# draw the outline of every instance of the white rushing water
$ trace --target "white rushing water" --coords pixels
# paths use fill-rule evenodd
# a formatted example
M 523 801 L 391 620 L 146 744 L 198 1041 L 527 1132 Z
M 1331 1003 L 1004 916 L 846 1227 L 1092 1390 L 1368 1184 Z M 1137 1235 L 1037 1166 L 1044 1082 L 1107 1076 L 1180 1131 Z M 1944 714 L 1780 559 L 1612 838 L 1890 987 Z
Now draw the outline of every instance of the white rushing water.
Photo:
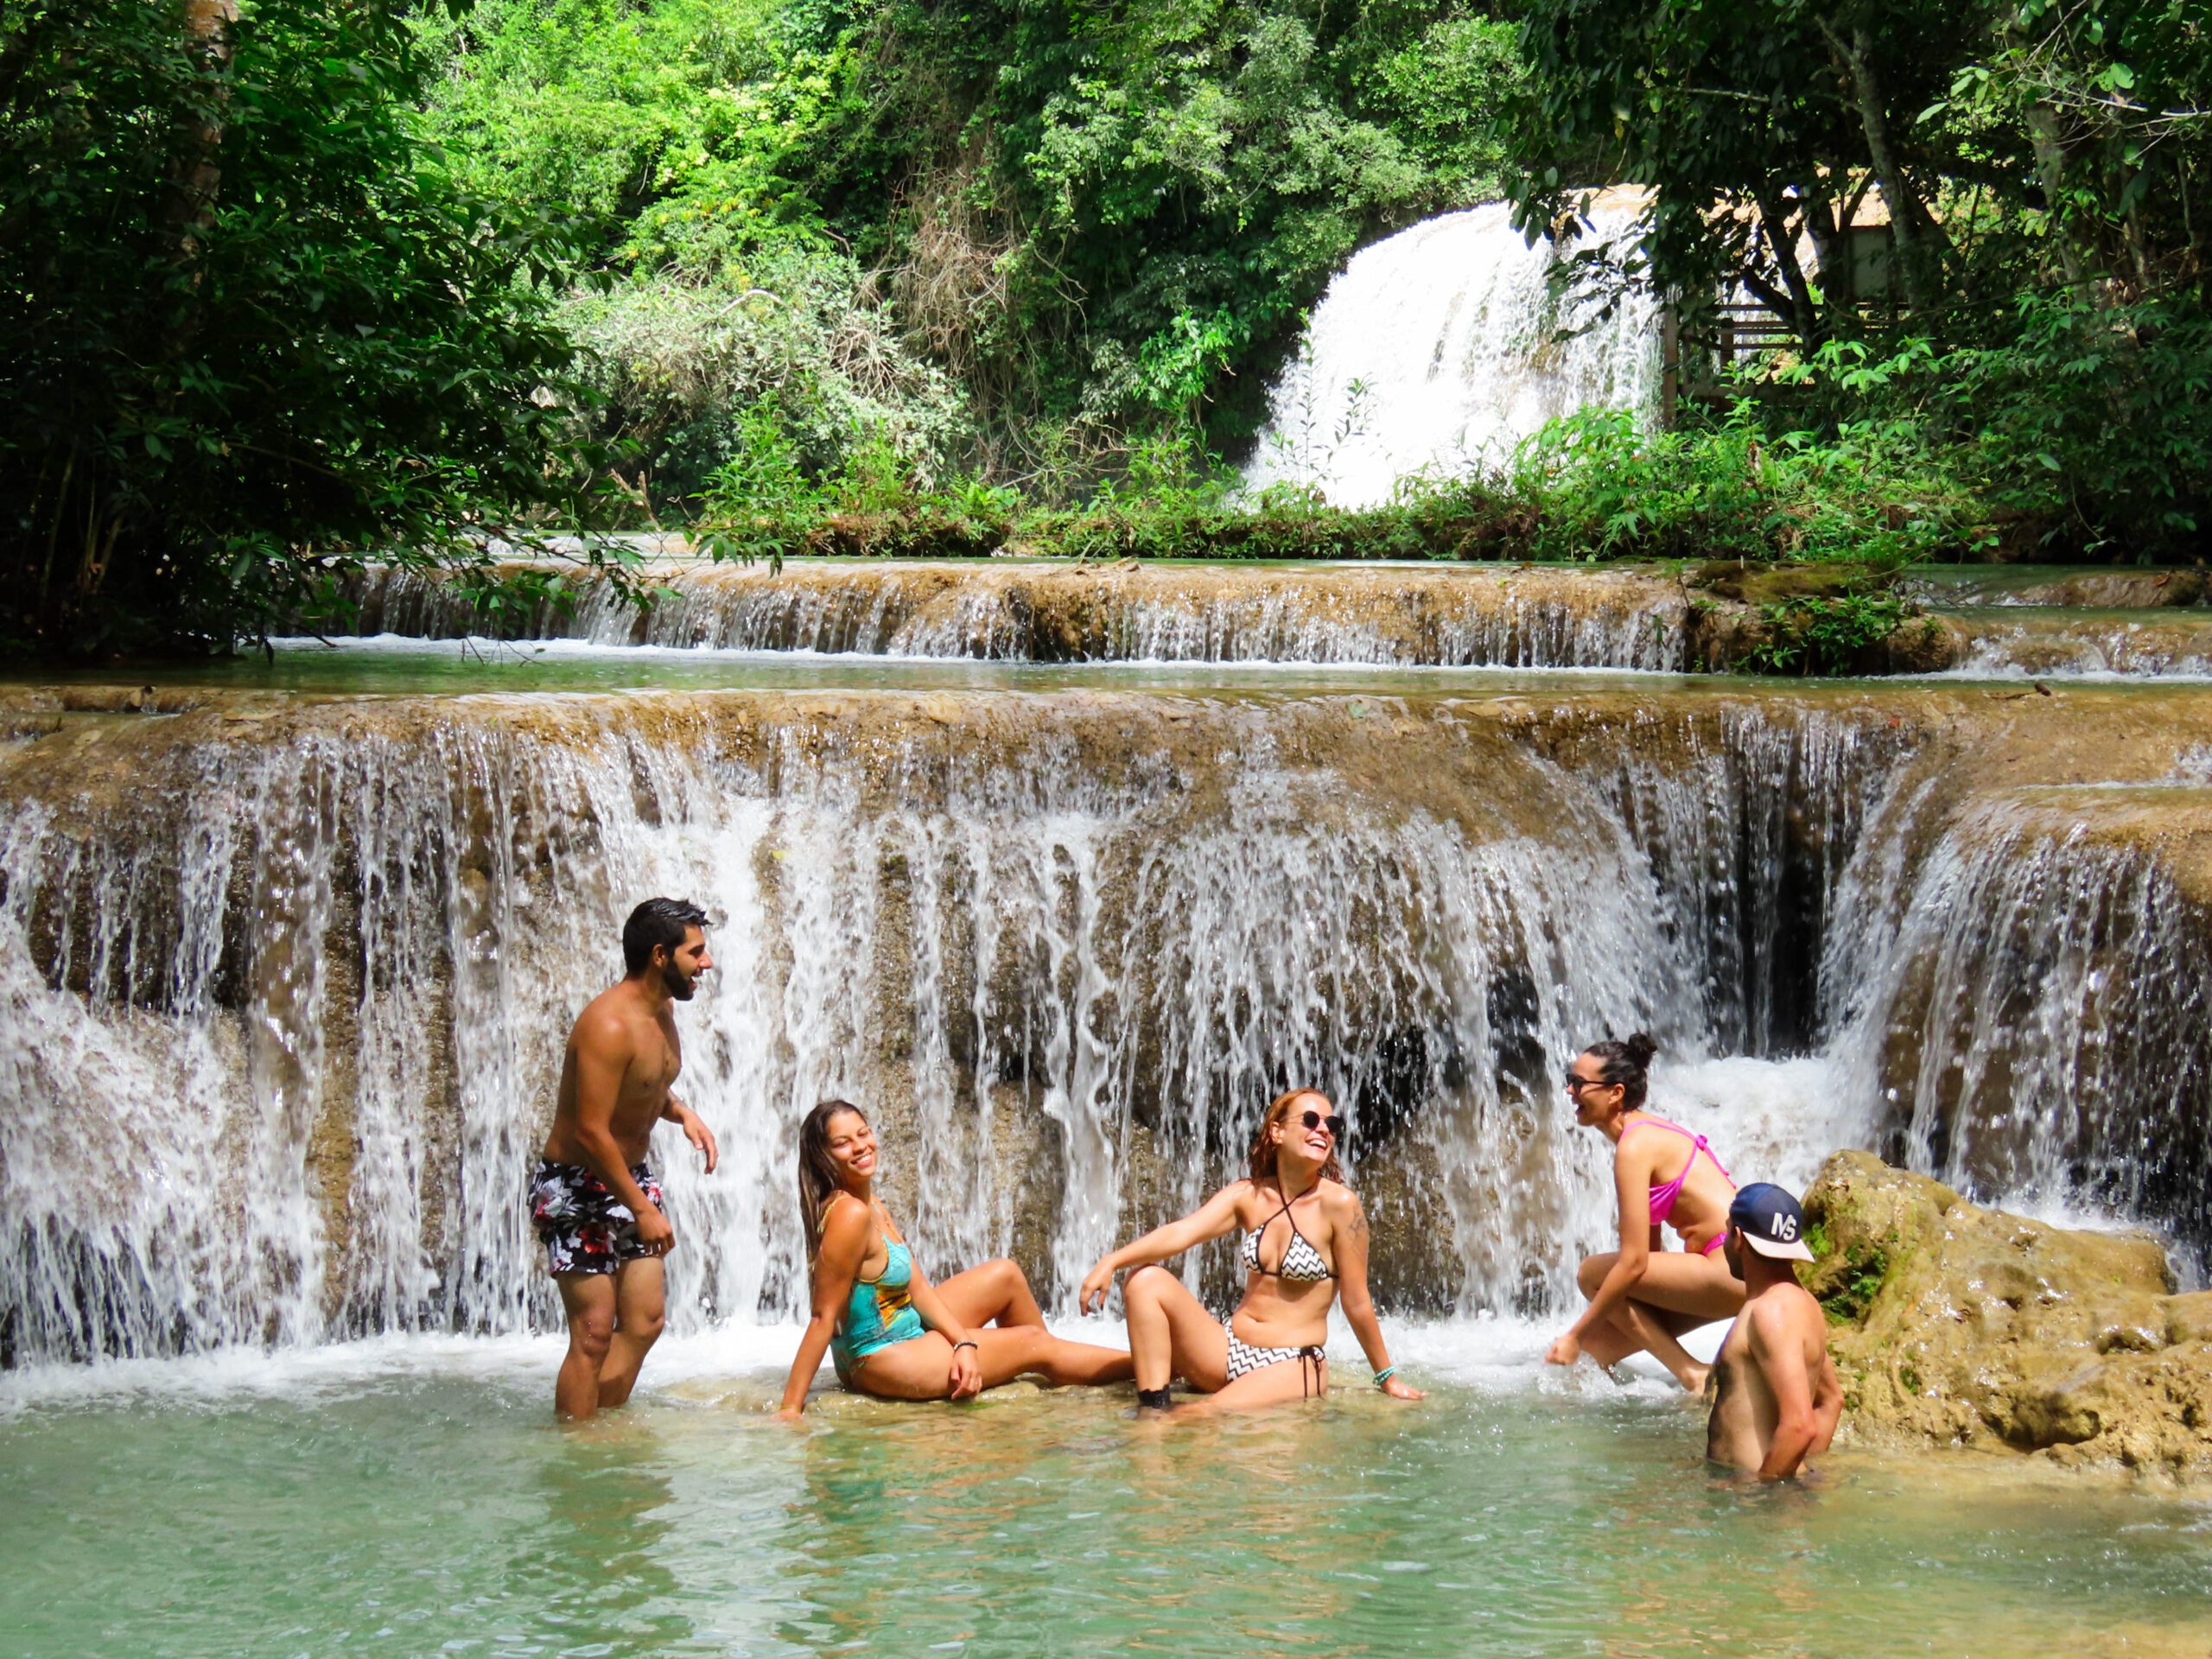
M 1424 570 L 1418 576 L 1330 569 L 1149 570 L 1140 583 L 1088 572 L 871 563 L 842 568 L 673 566 L 656 575 L 660 597 L 643 613 L 607 583 L 589 581 L 569 611 L 549 605 L 509 623 L 512 639 L 583 641 L 600 647 L 1019 662 L 1095 661 L 1611 668 L 1673 672 L 1685 667 L 1686 594 L 1665 581 L 1607 581 L 1584 572 L 1571 586 L 1552 575 Z M 444 582 L 405 570 L 378 569 L 362 582 L 356 626 L 396 644 L 469 636 L 484 624 Z M 1084 626 L 1073 638 L 1061 632 L 1049 607 L 1074 581 L 1085 584 L 1080 604 L 1065 607 Z
M 1448 477 L 1506 461 L 1516 444 L 1548 420 L 1594 406 L 1646 414 L 1655 406 L 1661 368 L 1657 302 L 1643 292 L 1621 296 L 1609 314 L 1595 292 L 1554 282 L 1560 257 L 1548 240 L 1529 245 L 1502 203 L 1432 218 L 1361 251 L 1333 281 L 1313 313 L 1298 354 L 1271 391 L 1269 416 L 1244 482 L 1255 493 L 1277 483 L 1318 489 L 1331 504 L 1351 508 L 1383 504 L 1407 476 Z M 1600 242 L 1625 243 L 1641 208 L 1633 200 L 1600 200 L 1581 251 Z
M 1981 1191 L 2202 1219 L 2202 1173 L 2167 1119 L 2128 1106 L 2145 1039 L 2203 1044 L 2198 998 L 2153 991 L 2179 947 L 2170 902 L 2144 870 L 2063 840 L 2024 860 L 2017 830 L 1963 819 L 1921 858 L 1911 804 L 1884 808 L 1905 755 L 1878 721 L 1745 702 L 1638 753 L 1600 741 L 1586 758 L 1471 750 L 1469 795 L 1375 799 L 1311 760 L 1262 712 L 1202 715 L 1205 763 L 1141 751 L 1104 770 L 1050 702 L 1009 694 L 989 706 L 1023 734 L 1009 750 L 792 719 L 750 739 L 656 698 L 468 698 L 419 723 L 313 721 L 280 741 L 181 744 L 139 808 L 91 827 L 20 803 L 0 825 L 0 1330 L 15 1362 L 417 1331 L 511 1333 L 548 1325 L 554 1310 L 520 1202 L 569 1021 L 618 970 L 615 929 L 638 897 L 669 891 L 708 905 L 719 970 L 680 1015 L 689 1097 L 721 1135 L 725 1166 L 709 1179 L 672 1139 L 660 1147 L 682 1247 L 670 1265 L 676 1328 L 781 1317 L 797 1306 L 803 1265 L 791 1188 L 797 1118 L 826 1095 L 865 1102 L 885 1127 L 902 1217 L 934 1273 L 1013 1250 L 1058 1303 L 1116 1235 L 1184 1208 L 1228 1173 L 1265 1099 L 1294 1077 L 1330 1089 L 1355 1122 L 1355 1170 L 1378 1210 L 1377 1282 L 1401 1308 L 1533 1315 L 1564 1303 L 1575 1261 L 1612 1228 L 1602 1143 L 1572 1128 L 1554 1078 L 1584 1042 L 1646 1026 L 1666 1045 L 1656 1103 L 1715 1136 L 1736 1176 L 1802 1184 L 1833 1147 L 1883 1141 Z M 1921 1081 L 1894 1093 L 1899 1019 L 1929 1026 Z M 2107 1053 L 2124 982 L 2145 1010 Z M 1190 1271 L 1217 1288 L 1228 1266 L 1217 1250 Z

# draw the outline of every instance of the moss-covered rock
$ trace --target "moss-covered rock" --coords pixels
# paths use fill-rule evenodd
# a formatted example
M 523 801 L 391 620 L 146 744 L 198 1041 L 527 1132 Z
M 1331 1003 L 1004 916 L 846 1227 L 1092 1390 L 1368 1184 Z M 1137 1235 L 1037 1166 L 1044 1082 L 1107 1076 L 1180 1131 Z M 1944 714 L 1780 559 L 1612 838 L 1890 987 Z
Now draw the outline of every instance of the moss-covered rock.
M 2066 1463 L 2110 1463 L 2201 1479 L 2212 1475 L 2212 1292 L 2175 1296 L 2165 1250 L 2149 1236 L 2066 1230 L 1971 1204 L 1944 1185 L 1848 1150 L 1831 1157 L 1805 1198 L 1810 1242 L 1818 1258 L 1805 1280 L 1831 1319 L 1830 1347 L 1846 1389 L 1847 1420 L 1859 1433 L 2018 1450 Z

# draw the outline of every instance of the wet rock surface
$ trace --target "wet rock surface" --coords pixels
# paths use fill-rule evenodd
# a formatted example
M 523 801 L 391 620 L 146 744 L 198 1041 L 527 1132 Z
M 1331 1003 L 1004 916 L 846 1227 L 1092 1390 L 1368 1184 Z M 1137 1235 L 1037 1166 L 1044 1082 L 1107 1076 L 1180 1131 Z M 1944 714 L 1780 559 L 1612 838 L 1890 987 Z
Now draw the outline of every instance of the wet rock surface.
M 1803 1276 L 1831 1319 L 1830 1349 L 1845 1386 L 1847 1423 L 1871 1437 L 2012 1450 L 2067 1465 L 2107 1464 L 2198 1481 L 2212 1475 L 2212 1292 L 2177 1295 L 2164 1249 L 2152 1237 L 2068 1230 L 1969 1203 L 1941 1182 L 1885 1165 L 1868 1154 L 1846 1151 L 1831 1157 L 1804 1200 L 1817 1262 Z

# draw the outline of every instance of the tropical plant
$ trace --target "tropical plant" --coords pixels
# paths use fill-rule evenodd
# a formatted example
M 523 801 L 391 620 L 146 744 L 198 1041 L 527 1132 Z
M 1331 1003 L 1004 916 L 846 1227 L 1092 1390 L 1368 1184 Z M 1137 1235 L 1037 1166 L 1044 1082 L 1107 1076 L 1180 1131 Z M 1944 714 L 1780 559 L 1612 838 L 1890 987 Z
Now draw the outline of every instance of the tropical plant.
M 285 615 L 328 604 L 364 553 L 464 567 L 486 590 L 500 548 L 594 523 L 596 454 L 576 445 L 557 395 L 572 355 L 539 286 L 567 268 L 572 253 L 557 223 L 526 219 L 464 191 L 418 144 L 410 109 L 426 69 L 404 23 L 383 6 L 337 0 L 124 0 L 90 8 L 37 0 L 0 15 L 0 521 L 7 524 L 0 642 L 18 653 L 224 647 Z M 598 545 L 581 556 L 622 565 L 620 550 Z

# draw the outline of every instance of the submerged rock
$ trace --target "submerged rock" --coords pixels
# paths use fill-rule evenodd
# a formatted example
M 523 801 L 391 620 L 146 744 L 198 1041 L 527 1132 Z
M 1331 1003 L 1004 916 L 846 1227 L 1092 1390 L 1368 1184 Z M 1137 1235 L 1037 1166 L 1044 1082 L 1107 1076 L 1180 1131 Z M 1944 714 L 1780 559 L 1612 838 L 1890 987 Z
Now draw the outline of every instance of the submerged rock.
M 1806 1279 L 1831 1319 L 1830 1348 L 1845 1387 L 1847 1420 L 1857 1431 L 2034 1453 L 2063 1464 L 2113 1464 L 2197 1479 L 2212 1473 L 2212 1291 L 2176 1296 L 2165 1250 L 2148 1236 L 2067 1230 L 1972 1204 L 1937 1180 L 1891 1167 L 1864 1152 L 1840 1151 L 1828 1160 L 1805 1198 L 1817 1262 Z

